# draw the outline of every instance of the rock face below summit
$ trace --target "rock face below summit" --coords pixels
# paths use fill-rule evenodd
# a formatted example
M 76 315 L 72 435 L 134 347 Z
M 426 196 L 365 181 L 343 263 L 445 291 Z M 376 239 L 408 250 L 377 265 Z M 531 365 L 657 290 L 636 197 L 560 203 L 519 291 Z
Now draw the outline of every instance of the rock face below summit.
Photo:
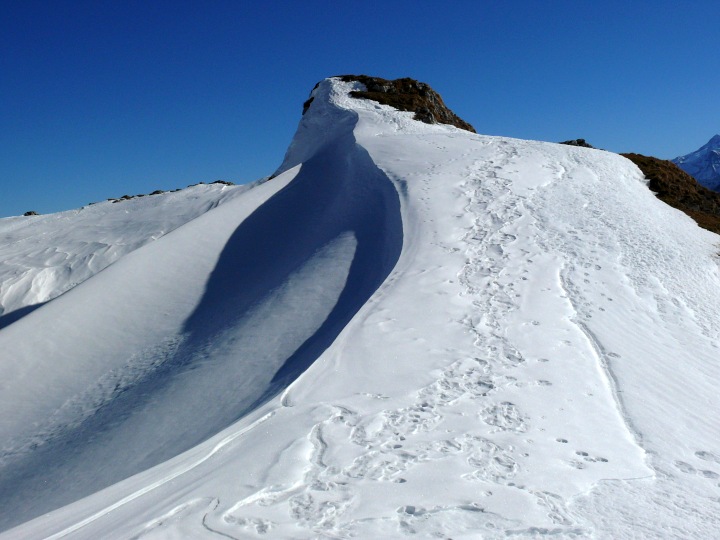
M 345 75 L 338 77 L 345 82 L 358 81 L 366 87 L 365 91 L 351 91 L 351 97 L 368 99 L 390 106 L 402 111 L 409 111 L 415 113 L 414 119 L 430 124 L 446 124 L 455 126 L 461 129 L 476 133 L 472 125 L 460 118 L 445 105 L 440 95 L 427 84 L 408 78 L 391 80 L 363 75 Z

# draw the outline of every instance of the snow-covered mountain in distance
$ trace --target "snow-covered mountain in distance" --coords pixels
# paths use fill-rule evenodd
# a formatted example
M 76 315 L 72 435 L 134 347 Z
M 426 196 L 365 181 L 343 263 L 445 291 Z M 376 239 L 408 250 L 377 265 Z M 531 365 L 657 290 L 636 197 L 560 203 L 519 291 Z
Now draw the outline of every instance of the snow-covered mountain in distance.
M 715 135 L 707 143 L 697 150 L 686 155 L 670 160 L 696 179 L 702 185 L 714 191 L 720 191 L 720 135 Z
M 250 188 L 214 188 L 185 194 L 153 211 L 161 223 L 173 212 L 186 217 L 136 230 L 109 203 L 35 223 L 30 248 L 4 243 L 1 253 L 15 253 L 18 272 L 47 264 L 56 280 L 26 306 L 57 296 L 0 329 L 0 521 L 6 538 L 346 538 L 556 536 L 606 538 L 713 537 L 720 526 L 720 428 L 714 411 L 719 410 L 720 280 L 717 237 L 654 197 L 637 167 L 621 156 L 592 149 L 474 134 L 451 126 L 424 124 L 388 106 L 349 95 L 364 88 L 348 78 L 330 78 L 317 85 L 278 175 Z M 115 245 L 130 237 L 134 245 L 101 271 L 62 274 L 65 261 L 80 260 L 91 242 Z M 0 231 L 6 235 L 34 218 L 0 219 Z M 92 239 L 92 230 L 106 223 L 110 240 Z M 61 239 L 63 258 L 50 248 Z

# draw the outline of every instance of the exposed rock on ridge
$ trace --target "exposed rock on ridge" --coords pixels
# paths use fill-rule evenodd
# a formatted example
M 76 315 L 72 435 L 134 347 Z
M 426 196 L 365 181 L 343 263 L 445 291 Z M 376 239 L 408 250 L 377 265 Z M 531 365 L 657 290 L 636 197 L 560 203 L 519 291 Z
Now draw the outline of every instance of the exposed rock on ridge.
M 596 148 L 585 141 L 587 140 L 580 138 L 582 139 L 577 139 L 565 141 L 561 142 L 560 144 L 568 145 L 572 146 L 583 147 L 592 149 Z
M 363 75 L 345 75 L 338 77 L 345 82 L 359 81 L 366 87 L 366 91 L 351 91 L 351 97 L 369 99 L 395 108 L 402 111 L 409 111 L 415 113 L 414 119 L 430 124 L 448 124 L 475 133 L 473 126 L 461 119 L 445 105 L 440 95 L 432 89 L 429 85 L 410 78 L 391 80 Z M 304 112 L 310 106 L 311 100 L 305 103 Z

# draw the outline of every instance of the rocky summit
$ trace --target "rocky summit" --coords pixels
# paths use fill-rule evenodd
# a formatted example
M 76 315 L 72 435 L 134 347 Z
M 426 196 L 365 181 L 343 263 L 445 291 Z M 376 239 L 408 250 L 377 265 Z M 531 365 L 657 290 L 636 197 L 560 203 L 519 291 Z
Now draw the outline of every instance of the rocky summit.
M 385 105 L 389 105 L 401 111 L 415 112 L 414 119 L 429 124 L 441 124 L 452 125 L 461 129 L 475 133 L 477 132 L 471 124 L 463 120 L 446 106 L 441 96 L 427 84 L 411 78 L 403 78 L 392 80 L 364 75 L 343 75 L 338 77 L 344 82 L 358 82 L 365 86 L 365 90 L 355 90 L 350 93 L 351 97 L 369 99 Z M 312 102 L 312 97 L 304 104 L 304 113 Z

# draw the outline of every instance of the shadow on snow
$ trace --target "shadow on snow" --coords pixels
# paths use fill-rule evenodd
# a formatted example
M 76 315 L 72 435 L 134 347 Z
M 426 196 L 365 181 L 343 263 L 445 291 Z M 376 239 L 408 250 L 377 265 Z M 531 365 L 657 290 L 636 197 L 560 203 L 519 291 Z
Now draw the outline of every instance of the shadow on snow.
M 349 135 L 339 139 L 304 164 L 295 179 L 240 224 L 227 243 L 209 279 L 201 301 L 185 323 L 182 339 L 153 362 L 153 368 L 129 386 L 119 386 L 114 396 L 79 425 L 53 436 L 48 442 L 20 457 L 2 472 L 0 490 L 0 531 L 83 497 L 166 460 L 211 437 L 287 387 L 334 341 L 338 334 L 390 274 L 399 257 L 402 246 L 402 227 L 398 194 L 390 180 L 376 167 L 367 153 Z M 353 235 L 356 243 L 342 270 L 334 270 L 332 257 L 311 268 L 321 280 L 340 271 L 344 280 L 328 309 L 306 313 L 303 304 L 309 286 L 318 287 L 305 275 L 296 288 L 301 296 L 293 301 L 292 275 L 299 275 L 313 257 L 339 238 Z M 283 338 L 309 316 L 317 319 L 305 334 Z

